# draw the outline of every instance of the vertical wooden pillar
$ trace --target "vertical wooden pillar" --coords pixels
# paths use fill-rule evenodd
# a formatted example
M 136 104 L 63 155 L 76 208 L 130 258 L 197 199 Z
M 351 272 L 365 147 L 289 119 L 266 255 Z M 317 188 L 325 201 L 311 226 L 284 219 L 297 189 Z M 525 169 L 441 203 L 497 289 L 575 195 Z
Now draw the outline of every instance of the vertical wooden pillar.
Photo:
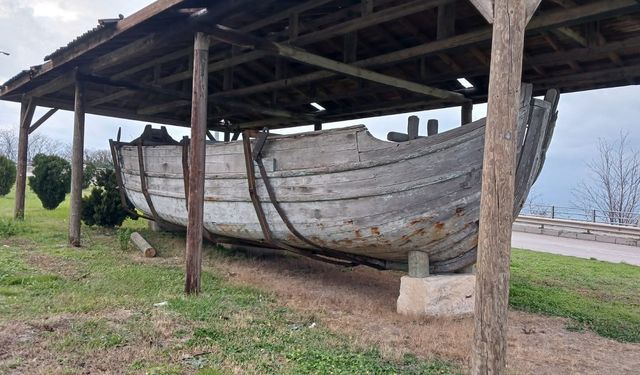
M 18 220 L 23 220 L 24 218 L 25 197 L 26 187 L 27 161 L 28 149 L 28 138 L 29 130 L 35 109 L 35 103 L 32 98 L 23 98 L 21 105 L 18 146 L 17 161 L 16 186 L 14 218 Z
M 186 271 L 185 294 L 200 293 L 200 282 L 202 251 L 204 191 L 204 182 L 206 149 L 208 78 L 209 38 L 206 34 L 198 32 L 195 36 L 194 50 L 192 98 L 191 123 L 191 139 L 189 153 L 190 170 L 188 179 L 189 183 L 188 194 L 188 218 L 186 248 Z
M 84 83 L 76 79 L 75 88 L 74 117 L 74 125 L 71 168 L 72 168 L 71 179 L 70 209 L 69 218 L 69 232 L 68 236 L 70 245 L 76 247 L 80 247 L 81 243 L 81 216 L 82 194 L 83 170 L 84 146 L 85 120 L 85 106 Z
M 465 125 L 471 123 L 472 121 L 473 104 L 471 101 L 467 101 L 462 104 L 461 109 L 461 125 Z
M 477 3 L 493 4 L 493 31 L 488 98 L 488 107 L 483 166 L 475 305 L 475 325 L 471 369 L 472 374 L 503 374 L 505 369 L 507 321 L 510 268 L 511 234 L 513 218 L 516 142 L 516 127 L 519 105 L 519 91 L 521 83 L 524 35 L 530 5 L 537 0 L 497 0 Z

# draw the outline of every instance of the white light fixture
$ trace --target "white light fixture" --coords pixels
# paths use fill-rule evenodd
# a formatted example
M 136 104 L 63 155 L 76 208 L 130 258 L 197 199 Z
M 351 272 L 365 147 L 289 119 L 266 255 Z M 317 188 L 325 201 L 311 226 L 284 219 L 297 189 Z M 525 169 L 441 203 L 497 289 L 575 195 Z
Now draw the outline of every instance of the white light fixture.
M 466 89 L 473 88 L 474 86 L 465 78 L 458 78 L 457 81 Z
M 326 109 L 322 106 L 319 104 L 315 102 L 311 102 L 313 103 L 310 103 L 310 105 L 317 109 L 319 111 L 325 111 Z

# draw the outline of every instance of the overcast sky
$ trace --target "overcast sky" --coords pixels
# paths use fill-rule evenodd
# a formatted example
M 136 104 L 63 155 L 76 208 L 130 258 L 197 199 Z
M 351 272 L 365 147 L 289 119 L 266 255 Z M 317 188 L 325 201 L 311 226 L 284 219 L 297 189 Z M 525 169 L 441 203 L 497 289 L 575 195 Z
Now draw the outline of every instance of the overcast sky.
M 560 115 L 545 167 L 532 192 L 541 203 L 567 205 L 572 203 L 571 190 L 587 173 L 586 164 L 594 155 L 599 137 L 615 138 L 621 130 L 629 131 L 633 144 L 640 146 L 640 86 L 631 86 L 621 88 L 562 95 L 559 107 Z M 147 0 L 114 0 L 106 1 L 84 0 L 0 0 L 0 51 L 8 52 L 10 56 L 0 55 L 0 82 L 4 82 L 22 70 L 43 62 L 43 57 L 95 26 L 98 18 L 114 18 L 121 14 L 127 16 L 153 1 Z M 86 147 L 90 149 L 104 149 L 108 147 L 108 139 L 115 137 L 118 127 L 123 127 L 123 140 L 132 139 L 141 133 L 143 123 L 88 115 L 86 122 Z M 336 126 L 366 124 L 376 137 L 385 138 L 388 131 L 405 131 L 407 114 L 353 121 L 332 125 Z M 72 136 L 72 113 L 60 110 L 37 131 L 70 144 Z M 426 132 L 426 119 L 439 118 L 441 131 L 459 124 L 459 109 L 451 109 L 417 113 L 422 124 L 421 133 Z M 0 129 L 16 128 L 19 120 L 19 105 L 0 101 Z M 475 105 L 474 110 L 474 120 L 484 116 L 487 108 L 483 105 Z M 188 133 L 183 129 L 169 127 L 172 134 L 179 139 Z M 39 109 L 37 116 L 45 111 Z

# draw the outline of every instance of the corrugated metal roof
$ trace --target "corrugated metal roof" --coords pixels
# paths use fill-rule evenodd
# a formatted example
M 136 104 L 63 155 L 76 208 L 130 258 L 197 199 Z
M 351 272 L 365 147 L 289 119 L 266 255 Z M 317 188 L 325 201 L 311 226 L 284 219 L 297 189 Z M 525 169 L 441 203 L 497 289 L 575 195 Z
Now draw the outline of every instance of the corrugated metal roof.
M 97 22 L 99 22 L 97 26 L 79 36 L 65 46 L 59 48 L 52 53 L 44 57 L 44 60 L 47 61 L 55 58 L 68 50 L 73 48 L 79 44 L 101 32 L 105 29 L 113 27 L 124 17 L 119 14 L 119 18 L 109 19 L 102 19 Z

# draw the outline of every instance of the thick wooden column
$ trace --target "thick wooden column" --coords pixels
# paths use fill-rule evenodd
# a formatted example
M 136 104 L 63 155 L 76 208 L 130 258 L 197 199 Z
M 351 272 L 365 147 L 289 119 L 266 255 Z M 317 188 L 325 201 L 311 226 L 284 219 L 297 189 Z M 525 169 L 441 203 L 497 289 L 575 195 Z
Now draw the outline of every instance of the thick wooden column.
M 76 79 L 75 90 L 74 115 L 74 125 L 71 166 L 72 170 L 71 177 L 70 210 L 69 217 L 69 245 L 76 247 L 81 247 L 81 216 L 82 194 L 83 170 L 84 146 L 85 118 L 85 106 L 84 83 Z
M 202 251 L 204 193 L 204 182 L 206 147 L 208 79 L 208 60 L 210 40 L 205 33 L 196 33 L 194 47 L 193 81 L 191 121 L 191 138 L 189 152 L 190 167 L 189 172 L 188 205 L 188 220 L 186 246 L 186 277 L 185 290 L 186 294 L 198 293 L 200 289 L 200 282 Z
M 516 127 L 519 105 L 525 27 L 531 14 L 530 5 L 540 0 L 494 0 L 493 5 L 493 31 L 488 98 L 488 107 L 483 166 L 475 305 L 474 339 L 471 366 L 472 374 L 505 374 L 506 342 L 510 268 L 511 234 L 513 218 L 516 144 Z
M 35 109 L 35 104 L 32 98 L 23 98 L 21 105 L 17 161 L 16 188 L 14 218 L 18 220 L 24 220 L 24 215 L 26 184 L 28 144 L 28 138 L 29 130 Z

